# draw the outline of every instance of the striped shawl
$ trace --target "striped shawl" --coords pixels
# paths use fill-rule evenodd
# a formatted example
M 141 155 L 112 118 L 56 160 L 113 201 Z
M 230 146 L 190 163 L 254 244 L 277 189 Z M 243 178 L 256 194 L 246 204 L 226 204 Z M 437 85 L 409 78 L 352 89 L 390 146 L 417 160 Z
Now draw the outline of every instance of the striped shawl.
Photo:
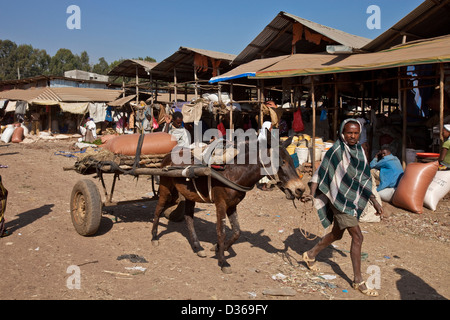
M 329 227 L 333 221 L 333 215 L 330 205 L 334 206 L 339 211 L 356 217 L 359 219 L 368 202 L 369 198 L 372 194 L 372 184 L 370 171 L 370 167 L 361 146 L 357 144 L 353 146 L 349 146 L 345 141 L 342 134 L 344 126 L 347 122 L 353 120 L 349 119 L 341 124 L 340 137 L 326 153 L 319 168 L 315 173 L 311 181 L 318 183 L 315 199 L 315 207 L 318 212 L 319 218 L 324 228 Z

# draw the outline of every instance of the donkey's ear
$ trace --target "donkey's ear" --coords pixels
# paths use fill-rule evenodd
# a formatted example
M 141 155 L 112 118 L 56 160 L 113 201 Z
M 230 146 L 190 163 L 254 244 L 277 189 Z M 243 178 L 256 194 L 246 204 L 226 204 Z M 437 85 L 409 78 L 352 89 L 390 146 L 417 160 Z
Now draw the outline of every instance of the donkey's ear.
M 291 137 L 290 137 L 282 143 L 282 147 L 285 148 L 286 148 L 292 143 L 293 137 L 292 135 Z

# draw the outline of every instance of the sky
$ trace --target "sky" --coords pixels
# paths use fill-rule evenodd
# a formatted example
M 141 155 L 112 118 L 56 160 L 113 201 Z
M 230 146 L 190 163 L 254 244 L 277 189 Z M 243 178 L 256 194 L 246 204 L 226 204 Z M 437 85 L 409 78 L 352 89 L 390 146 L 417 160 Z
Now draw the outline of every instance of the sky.
M 334 28 L 372 40 L 388 29 L 422 3 L 424 0 L 231 0 L 224 1 L 207 0 L 167 0 L 163 1 L 147 0 L 70 0 L 8 1 L 2 0 L 0 4 L 0 40 L 12 40 L 17 44 L 28 44 L 36 48 L 45 50 L 52 56 L 61 48 L 70 49 L 75 55 L 87 50 L 91 64 L 97 63 L 99 58 L 103 57 L 110 63 L 116 60 L 150 56 L 160 62 L 174 53 L 182 46 L 222 52 L 237 55 L 282 11 Z M 373 4 L 380 8 L 380 29 L 369 29 L 366 22 L 374 12 L 367 13 L 367 8 Z M 67 22 L 76 22 L 73 10 L 67 13 L 67 8 L 75 4 L 80 10 L 80 29 L 68 29 Z

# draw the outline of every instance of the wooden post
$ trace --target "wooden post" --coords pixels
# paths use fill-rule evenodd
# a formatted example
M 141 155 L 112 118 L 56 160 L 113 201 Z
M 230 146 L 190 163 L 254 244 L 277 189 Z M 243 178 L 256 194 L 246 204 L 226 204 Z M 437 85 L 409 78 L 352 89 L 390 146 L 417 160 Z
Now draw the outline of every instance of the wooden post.
M 177 77 L 176 68 L 174 68 L 174 95 L 175 105 L 178 101 L 177 92 L 178 94 L 177 87 Z
M 334 75 L 335 83 L 334 90 L 335 88 L 334 97 L 334 107 L 333 126 L 333 140 L 336 141 L 337 139 L 337 126 L 338 110 L 339 106 L 338 105 L 338 91 L 337 76 L 336 74 Z
M 138 68 L 136 65 L 136 105 L 139 105 L 139 81 Z
M 444 69 L 444 65 L 442 62 L 440 65 L 440 123 L 439 121 L 440 142 L 443 143 L 444 141 L 443 133 L 444 119 L 444 82 L 445 78 Z
M 230 137 L 230 141 L 233 141 L 233 133 L 234 129 L 233 120 L 233 83 L 231 80 L 230 85 L 230 102 L 231 106 L 230 115 Z
M 261 130 L 263 123 L 263 114 L 262 105 L 265 101 L 264 92 L 264 80 L 262 79 L 263 80 L 258 80 L 260 81 L 260 85 L 258 87 L 259 95 L 258 93 L 260 112 L 259 127 Z
M 314 77 L 312 74 L 311 79 L 311 97 L 312 117 L 312 149 L 311 158 L 312 170 L 312 174 L 316 171 L 315 165 L 315 149 L 316 129 L 316 111 L 315 96 Z
M 406 101 L 402 99 L 401 82 L 401 68 L 399 68 L 398 71 L 398 106 L 402 112 L 403 121 L 402 136 L 402 163 L 403 169 L 405 169 L 407 164 L 406 163 L 406 149 L 407 139 L 406 135 L 407 121 L 407 114 Z M 406 95 L 406 90 L 405 93 Z
M 197 101 L 198 97 L 198 77 L 196 67 L 194 64 L 194 72 L 195 88 L 195 98 Z

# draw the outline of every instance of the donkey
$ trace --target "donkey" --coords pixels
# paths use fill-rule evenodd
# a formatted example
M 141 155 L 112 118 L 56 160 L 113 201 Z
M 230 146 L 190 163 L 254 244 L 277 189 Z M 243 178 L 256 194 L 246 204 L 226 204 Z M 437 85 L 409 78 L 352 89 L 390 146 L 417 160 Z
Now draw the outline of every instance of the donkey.
M 185 199 L 185 220 L 193 250 L 199 257 L 206 257 L 205 251 L 201 246 L 195 231 L 193 218 L 195 203 L 215 203 L 217 219 L 216 223 L 218 263 L 224 273 L 232 273 L 231 268 L 224 255 L 240 236 L 241 232 L 236 211 L 236 207 L 244 198 L 246 194 L 245 190 L 251 190 L 263 176 L 267 175 L 270 164 L 278 161 L 278 165 L 271 176 L 272 180 L 276 177 L 277 186 L 286 194 L 286 198 L 290 200 L 299 199 L 305 191 L 305 187 L 296 171 L 293 160 L 285 149 L 293 139 L 289 139 L 279 146 L 278 153 L 271 149 L 271 139 L 267 139 L 268 150 L 273 154 L 269 165 L 268 161 L 263 162 L 261 151 L 257 155 L 257 161 L 250 156 L 251 142 L 245 141 L 242 149 L 245 153 L 245 163 L 227 164 L 219 173 L 225 178 L 242 187 L 236 189 L 214 178 L 201 177 L 189 180 L 185 178 L 160 177 L 159 200 L 155 210 L 152 231 L 152 243 L 158 246 L 158 222 L 161 214 L 177 193 L 181 194 Z M 225 232 L 226 216 L 228 216 L 232 230 L 232 237 L 227 242 Z M 172 154 L 168 154 L 162 163 L 162 167 L 174 166 Z M 191 151 L 191 150 L 183 149 L 180 154 Z

